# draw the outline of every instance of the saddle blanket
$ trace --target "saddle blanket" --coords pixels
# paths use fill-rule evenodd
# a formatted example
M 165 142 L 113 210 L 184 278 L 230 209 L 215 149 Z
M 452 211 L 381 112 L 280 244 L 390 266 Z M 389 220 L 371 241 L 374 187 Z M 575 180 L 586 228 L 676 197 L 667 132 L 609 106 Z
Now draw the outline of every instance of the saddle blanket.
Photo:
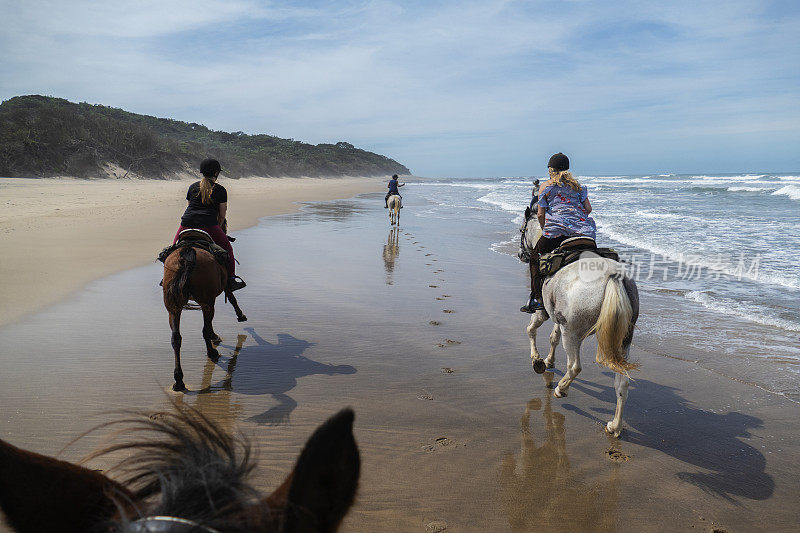
M 579 260 L 582 252 L 589 251 L 602 257 L 614 260 L 618 262 L 619 258 L 618 254 L 613 248 L 599 248 L 595 246 L 577 246 L 566 249 L 559 248 L 550 253 L 542 254 L 539 258 L 539 271 L 541 276 L 548 277 L 553 275 L 564 267 Z
M 196 240 L 183 239 L 172 245 L 165 247 L 158 255 L 157 260 L 164 263 L 167 257 L 176 250 L 186 246 L 190 246 L 200 248 L 205 250 L 212 254 L 218 263 L 227 268 L 229 259 L 228 252 L 223 248 L 215 243 L 200 239 Z

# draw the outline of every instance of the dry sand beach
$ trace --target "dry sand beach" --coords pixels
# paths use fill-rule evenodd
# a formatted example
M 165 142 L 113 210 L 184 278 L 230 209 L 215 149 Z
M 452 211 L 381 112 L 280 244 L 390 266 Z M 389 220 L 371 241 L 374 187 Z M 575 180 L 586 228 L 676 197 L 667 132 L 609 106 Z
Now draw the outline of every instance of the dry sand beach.
M 18 445 L 75 462 L 101 442 L 102 435 L 89 435 L 64 450 L 63 446 L 119 409 L 162 409 L 170 397 L 195 406 L 230 429 L 240 429 L 253 440 L 259 457 L 258 488 L 272 489 L 289 469 L 307 436 L 325 418 L 348 404 L 356 411 L 355 433 L 362 453 L 362 475 L 356 505 L 343 523 L 343 531 L 796 531 L 800 490 L 799 404 L 680 359 L 680 348 L 661 346 L 668 358 L 634 346 L 633 357 L 643 365 L 632 382 L 620 440 L 605 435 L 602 426 L 614 411 L 611 373 L 593 364 L 594 341 L 583 344 L 583 371 L 564 399 L 552 398 L 552 382 L 563 374 L 564 351 L 558 348 L 555 374 L 535 375 L 531 368 L 525 327 L 529 317 L 517 310 L 525 293 L 526 271 L 515 258 L 488 250 L 494 235 L 470 219 L 418 217 L 427 207 L 408 186 L 400 230 L 390 230 L 380 191 L 345 200 L 310 203 L 298 212 L 263 218 L 256 226 L 234 232 L 236 249 L 248 287 L 236 294 L 250 321 L 239 325 L 230 307 L 219 301 L 214 329 L 223 337 L 218 364 L 205 359 L 199 312 L 186 312 L 183 324 L 183 363 L 188 393 L 171 394 L 172 359 L 166 315 L 157 283 L 162 273 L 151 257 L 172 233 L 181 201 L 163 200 L 164 219 L 141 220 L 155 234 L 136 244 L 140 255 L 98 271 L 74 274 L 72 288 L 108 272 L 60 302 L 1 328 L 3 370 L 0 376 L 0 437 Z M 240 228 L 259 214 L 242 181 L 230 184 L 232 222 Z M 108 192 L 108 213 L 118 212 L 123 240 L 145 209 L 134 202 L 113 208 L 113 183 L 85 184 Z M 41 226 L 26 239 L 4 235 L 6 247 L 60 248 L 62 240 L 35 242 L 46 230 Z M 319 199 L 328 182 L 309 182 L 286 199 Z M 383 190 L 383 183 L 344 180 L 350 191 Z M 164 183 L 149 198 L 183 190 L 185 184 Z M 81 255 L 107 247 L 80 241 Z M 538 349 L 548 345 L 545 326 Z M 331 197 L 348 195 L 342 190 L 326 192 Z M 14 220 L 3 219 L 4 228 L 14 227 Z M 85 204 L 80 214 L 97 209 Z
M 152 261 L 162 246 L 170 244 L 185 205 L 185 191 L 195 179 L 169 181 L 153 180 L 100 180 L 0 178 L 0 247 L 7 251 L 0 262 L 0 302 L 0 324 L 5 324 L 59 300 L 93 279 Z M 349 197 L 359 192 L 382 189 L 386 186 L 371 178 L 344 178 L 330 179 L 308 178 L 255 178 L 228 180 L 223 177 L 219 183 L 230 185 L 229 197 L 230 206 L 229 227 L 233 231 L 252 226 L 259 217 L 296 211 L 297 202 Z

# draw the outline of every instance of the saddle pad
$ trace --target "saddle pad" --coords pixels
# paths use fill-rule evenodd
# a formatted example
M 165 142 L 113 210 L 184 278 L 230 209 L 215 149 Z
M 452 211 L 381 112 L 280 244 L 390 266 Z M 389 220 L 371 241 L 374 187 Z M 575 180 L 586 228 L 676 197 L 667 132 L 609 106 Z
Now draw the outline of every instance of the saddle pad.
M 564 240 L 559 246 L 560 249 L 569 249 L 577 247 L 587 247 L 596 248 L 596 244 L 595 240 L 589 237 L 583 236 L 576 236 Z
M 198 240 L 193 240 L 183 239 L 172 245 L 165 247 L 158 256 L 157 259 L 163 263 L 172 252 L 185 246 L 191 246 L 200 248 L 205 250 L 212 254 L 217 262 L 221 265 L 227 268 L 229 257 L 228 252 L 223 248 L 212 241 Z
M 585 251 L 590 251 L 604 258 L 611 259 L 615 261 L 619 261 L 618 253 L 613 248 L 606 248 L 576 247 L 576 249 L 570 249 L 564 250 L 560 248 L 551 253 L 543 254 L 539 257 L 539 269 L 540 275 L 547 277 L 552 276 L 562 268 L 574 262 L 578 261 L 581 257 L 581 253 Z
M 192 228 L 189 229 L 185 229 L 180 232 L 178 237 L 178 241 L 187 240 L 205 240 L 209 242 L 214 242 L 210 234 L 203 230 Z

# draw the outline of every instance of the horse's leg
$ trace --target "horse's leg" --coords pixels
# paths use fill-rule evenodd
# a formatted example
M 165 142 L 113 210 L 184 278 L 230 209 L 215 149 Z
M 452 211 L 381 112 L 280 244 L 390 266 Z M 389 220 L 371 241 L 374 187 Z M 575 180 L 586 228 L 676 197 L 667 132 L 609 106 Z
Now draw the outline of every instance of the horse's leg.
M 212 323 L 214 315 L 214 305 L 202 304 L 201 307 L 203 314 L 204 324 L 202 332 L 206 345 L 208 358 L 215 362 L 219 359 L 219 354 L 213 344 L 215 334 L 213 331 Z
M 629 380 L 627 376 L 617 373 L 615 377 L 616 407 L 615 414 L 613 420 L 607 423 L 606 430 L 607 432 L 615 437 L 619 437 L 622 427 L 622 421 L 623 407 L 628 394 Z
M 183 374 L 180 359 L 180 351 L 182 340 L 180 333 L 180 320 L 181 310 L 169 313 L 169 321 L 172 333 L 171 342 L 174 352 L 175 365 L 174 368 L 174 378 L 175 382 L 173 386 L 173 391 L 180 391 L 185 389 L 185 385 L 183 381 Z
M 560 341 L 561 337 L 561 331 L 559 323 L 555 323 L 554 327 L 551 333 L 549 338 L 550 344 L 550 350 L 547 357 L 545 361 L 547 368 L 554 368 L 555 355 L 555 351 Z
M 530 323 L 526 330 L 530 340 L 532 365 L 537 372 L 540 373 L 544 371 L 544 365 L 541 361 L 541 357 L 536 346 L 536 331 L 547 319 L 547 315 L 540 311 L 538 311 L 532 315 Z
M 558 384 L 554 392 L 554 397 L 563 397 L 567 396 L 567 391 L 572 382 L 581 371 L 581 365 L 579 356 L 582 339 L 573 332 L 568 329 L 562 333 L 564 346 L 567 356 L 567 368 L 565 374 Z
M 237 321 L 242 322 L 247 321 L 247 318 L 242 311 L 238 305 L 238 301 L 230 290 L 225 290 L 226 297 L 230 302 L 234 309 L 237 317 Z

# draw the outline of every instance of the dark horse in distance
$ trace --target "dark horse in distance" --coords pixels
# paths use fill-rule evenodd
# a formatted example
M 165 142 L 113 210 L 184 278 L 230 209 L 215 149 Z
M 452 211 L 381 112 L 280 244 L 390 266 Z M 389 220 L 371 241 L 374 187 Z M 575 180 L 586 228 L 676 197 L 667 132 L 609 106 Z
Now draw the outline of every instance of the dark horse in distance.
M 260 496 L 248 480 L 256 467 L 247 441 L 228 434 L 195 409 L 175 403 L 176 412 L 138 413 L 131 418 L 101 426 L 124 424 L 133 440 L 111 445 L 90 455 L 87 460 L 110 454 L 124 458 L 108 471 L 117 472 L 117 481 L 98 471 L 18 448 L 0 439 L 0 506 L 8 524 L 18 533 L 60 532 L 65 533 L 199 533 L 335 531 L 353 503 L 360 473 L 359 452 L 352 433 L 354 416 L 351 409 L 342 410 L 318 428 L 308 440 L 292 471 L 279 487 L 268 497 Z
M 241 322 L 247 319 L 240 309 L 232 291 L 226 289 L 228 276 L 226 268 L 215 258 L 213 254 L 201 246 L 193 246 L 190 241 L 168 255 L 164 261 L 163 292 L 164 303 L 169 315 L 169 322 L 172 333 L 171 341 L 175 357 L 174 380 L 173 390 L 178 391 L 185 390 L 180 359 L 180 351 L 182 339 L 180 332 L 180 319 L 182 310 L 189 305 L 189 300 L 194 300 L 202 311 L 204 323 L 202 333 L 206 344 L 207 356 L 215 362 L 220 355 L 213 344 L 222 341 L 214 331 L 212 323 L 215 311 L 215 299 L 224 291 L 234 308 L 237 318 Z M 202 231 L 190 237 L 202 240 L 206 239 Z

